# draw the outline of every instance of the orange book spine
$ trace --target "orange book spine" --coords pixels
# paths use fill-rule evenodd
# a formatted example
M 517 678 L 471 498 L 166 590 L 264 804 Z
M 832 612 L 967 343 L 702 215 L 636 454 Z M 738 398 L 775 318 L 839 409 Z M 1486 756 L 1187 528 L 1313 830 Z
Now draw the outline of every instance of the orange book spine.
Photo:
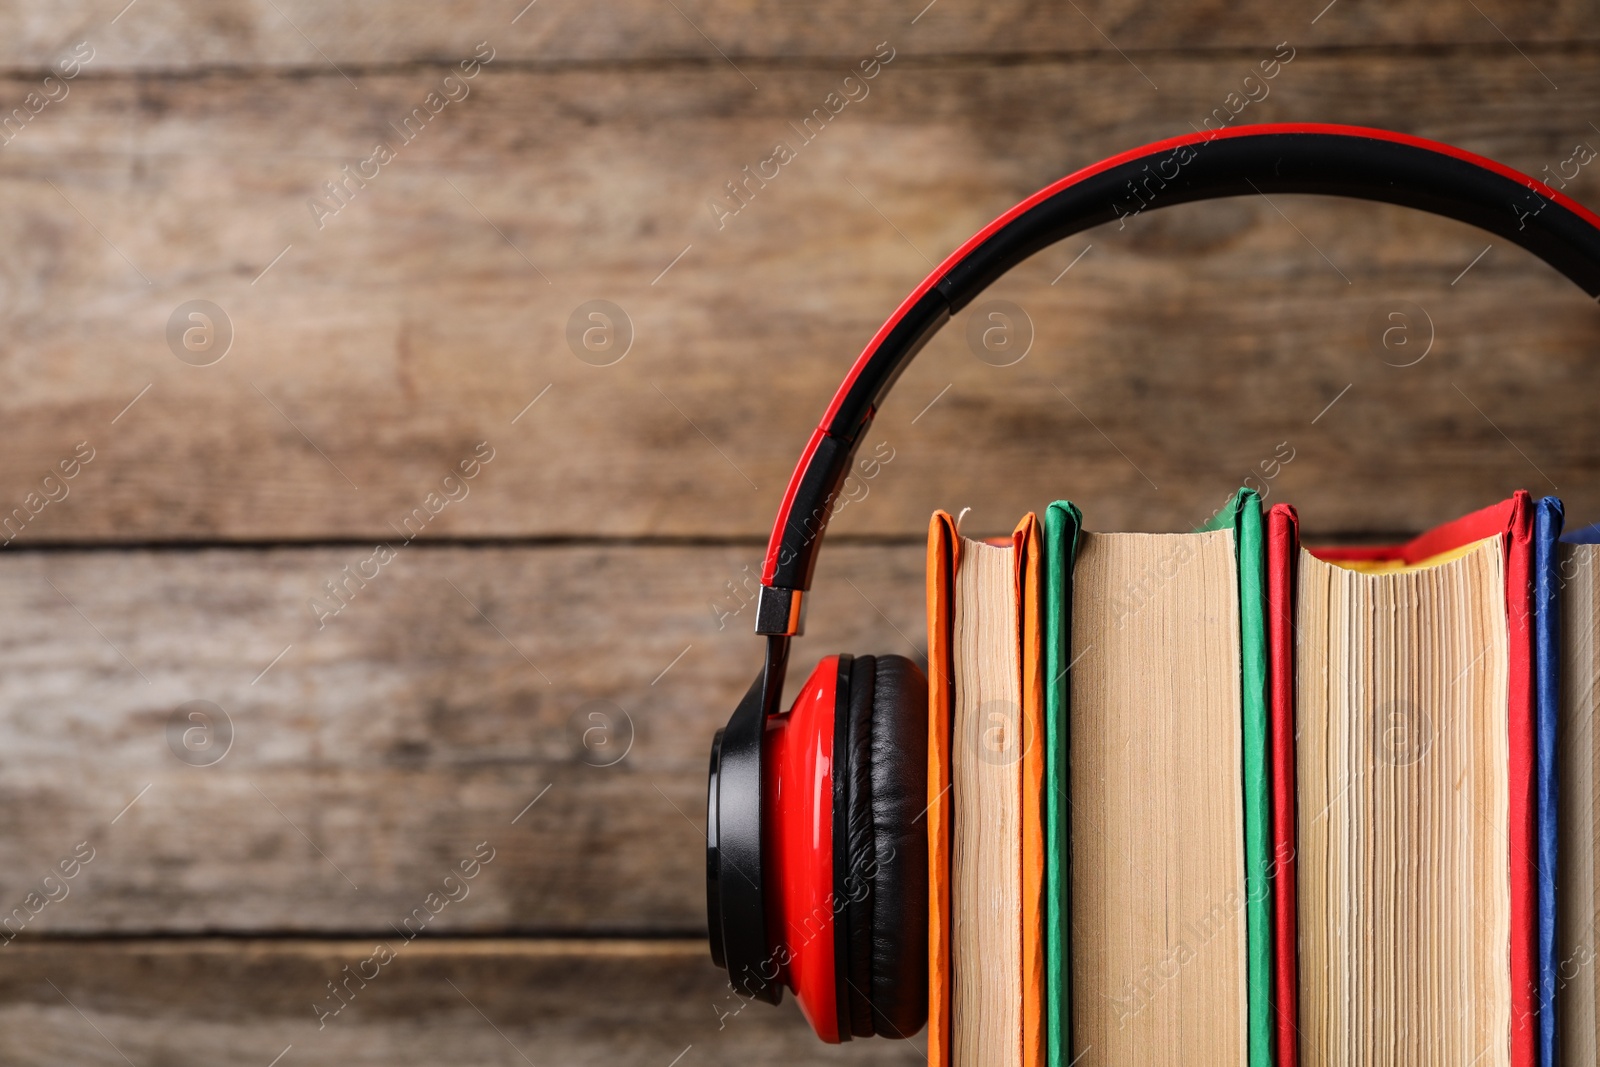
M 1021 1064 L 1025 1067 L 1043 1067 L 1045 1060 L 1045 931 L 1044 896 L 1045 874 L 1044 777 L 1045 756 L 1042 544 L 1040 524 L 1031 512 L 1019 524 L 1013 535 L 1016 559 L 1022 704 L 1021 715 L 1021 887 L 1022 1033 Z
M 928 1067 L 950 1067 L 951 982 L 950 965 L 950 862 L 953 824 L 950 791 L 950 754 L 953 708 L 952 628 L 953 616 L 953 582 L 960 542 L 952 518 L 942 510 L 931 517 L 928 535 L 926 577 L 929 646 L 928 657 L 928 806 L 926 815 L 929 859 L 928 900 Z

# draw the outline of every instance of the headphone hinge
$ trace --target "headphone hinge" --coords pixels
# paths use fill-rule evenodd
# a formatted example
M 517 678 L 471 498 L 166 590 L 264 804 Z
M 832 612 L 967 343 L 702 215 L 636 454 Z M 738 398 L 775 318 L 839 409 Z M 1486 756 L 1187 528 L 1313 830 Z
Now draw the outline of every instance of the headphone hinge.
M 755 633 L 764 636 L 798 636 L 804 634 L 805 591 L 762 585 L 758 594 Z

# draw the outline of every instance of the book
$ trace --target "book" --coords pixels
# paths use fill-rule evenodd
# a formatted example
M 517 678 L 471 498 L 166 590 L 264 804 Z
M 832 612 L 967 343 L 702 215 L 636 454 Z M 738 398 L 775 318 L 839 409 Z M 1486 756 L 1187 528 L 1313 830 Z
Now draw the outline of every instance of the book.
M 1433 1062 L 1534 1067 L 1537 1014 L 1534 939 L 1536 890 L 1532 503 L 1522 492 L 1395 547 L 1301 550 L 1294 556 L 1296 834 L 1293 879 L 1297 910 L 1299 1057 L 1309 1063 Z
M 1558 550 L 1556 584 L 1559 591 L 1560 702 L 1555 744 L 1556 772 L 1560 792 L 1556 851 L 1559 861 L 1556 874 L 1554 1030 L 1556 1057 L 1552 1062 L 1565 1065 L 1594 1064 L 1600 1054 L 1600 984 L 1597 980 L 1597 920 L 1600 916 L 1600 825 L 1600 740 L 1595 733 L 1595 713 L 1600 704 L 1600 548 L 1600 525 L 1567 534 Z
M 1178 1047 L 1188 1063 L 1265 1065 L 1272 1063 L 1269 780 L 1266 761 L 1267 657 L 1262 522 L 1257 494 L 1243 490 L 1199 532 L 1187 534 L 1104 534 L 1083 532 L 1079 512 L 1064 501 L 1046 510 L 1047 682 L 1047 818 L 1053 910 L 1046 913 L 1054 939 L 1050 1052 L 1058 1065 L 1162 1062 Z
M 1042 1067 L 1044 1060 L 1044 709 L 1040 537 L 1036 517 L 1027 515 L 1007 542 L 992 543 L 962 537 L 947 513 L 936 513 L 929 529 L 930 805 L 930 1000 L 929 1063 L 959 1066 Z

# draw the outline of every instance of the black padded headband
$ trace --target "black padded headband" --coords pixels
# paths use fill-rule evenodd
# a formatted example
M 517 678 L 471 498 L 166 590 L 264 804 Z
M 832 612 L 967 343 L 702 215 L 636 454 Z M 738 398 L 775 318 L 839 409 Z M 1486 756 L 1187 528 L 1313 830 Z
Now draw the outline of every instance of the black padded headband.
M 1325 194 L 1392 203 L 1467 222 L 1527 249 L 1572 280 L 1592 297 L 1600 296 L 1600 217 L 1545 184 L 1493 161 L 1444 144 L 1381 130 L 1335 125 L 1260 125 L 1183 136 L 1138 148 L 1079 171 L 1038 192 L 984 228 L 926 278 L 871 340 L 838 390 L 795 468 L 772 532 L 765 561 L 757 633 L 777 636 L 799 632 L 800 592 L 808 589 L 819 544 L 855 447 L 894 380 L 930 337 L 992 282 L 1032 254 L 1077 232 L 1151 209 L 1206 199 L 1273 193 Z

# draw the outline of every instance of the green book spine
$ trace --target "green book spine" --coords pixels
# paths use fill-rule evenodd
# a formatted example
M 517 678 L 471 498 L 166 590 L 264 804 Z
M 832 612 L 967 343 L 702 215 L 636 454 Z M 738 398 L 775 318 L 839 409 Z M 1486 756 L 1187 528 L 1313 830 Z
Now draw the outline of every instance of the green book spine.
M 1069 685 L 1067 671 L 1071 661 L 1072 574 L 1082 519 L 1079 509 L 1069 502 L 1059 501 L 1048 506 L 1044 516 L 1045 596 L 1044 615 L 1045 693 L 1045 840 L 1046 862 L 1045 913 L 1045 1019 L 1047 1067 L 1069 1067 L 1072 1060 L 1070 996 L 1070 860 L 1068 716 Z
M 1249 1067 L 1273 1067 L 1275 1055 L 1272 1031 L 1273 976 L 1272 909 L 1270 873 L 1271 855 L 1270 787 L 1267 747 L 1268 725 L 1267 682 L 1268 655 L 1265 619 L 1265 555 L 1261 506 L 1257 492 L 1243 488 L 1203 529 L 1234 529 L 1236 544 L 1240 630 L 1244 833 L 1246 872 L 1248 1059 Z

